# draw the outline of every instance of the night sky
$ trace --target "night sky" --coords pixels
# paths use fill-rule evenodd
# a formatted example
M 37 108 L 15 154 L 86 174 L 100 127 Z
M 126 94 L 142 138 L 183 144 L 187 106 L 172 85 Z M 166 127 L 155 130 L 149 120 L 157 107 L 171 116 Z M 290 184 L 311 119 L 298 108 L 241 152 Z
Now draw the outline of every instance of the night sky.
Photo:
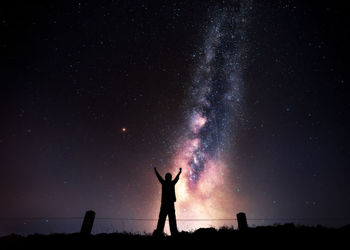
M 157 219 L 159 211 L 161 187 L 152 170 L 156 166 L 162 176 L 169 171 L 175 176 L 180 166 L 184 171 L 177 186 L 176 212 L 179 219 L 210 219 L 235 218 L 237 212 L 246 212 L 249 225 L 270 225 L 274 223 L 294 222 L 298 224 L 338 226 L 350 223 L 350 141 L 349 75 L 346 66 L 349 44 L 348 9 L 341 2 L 291 1 L 93 1 L 1 1 L 0 7 L 0 234 L 29 233 L 75 232 L 80 230 L 81 218 L 89 208 L 97 212 L 94 232 L 127 231 L 151 232 L 156 227 L 156 221 L 111 220 L 117 218 Z M 205 226 L 237 225 L 235 221 L 205 222 L 178 221 L 179 231 Z

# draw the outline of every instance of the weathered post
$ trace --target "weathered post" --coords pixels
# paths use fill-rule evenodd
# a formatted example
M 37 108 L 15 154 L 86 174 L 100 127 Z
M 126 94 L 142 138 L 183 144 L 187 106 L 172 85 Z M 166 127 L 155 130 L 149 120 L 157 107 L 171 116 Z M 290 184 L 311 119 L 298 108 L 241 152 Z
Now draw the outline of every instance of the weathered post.
M 86 235 L 90 235 L 92 230 L 93 225 L 95 217 L 95 212 L 91 210 L 90 210 L 86 212 L 85 215 L 82 225 L 80 233 Z
M 247 229 L 248 227 L 247 221 L 245 213 L 241 212 L 237 214 L 238 229 L 241 231 L 243 231 Z

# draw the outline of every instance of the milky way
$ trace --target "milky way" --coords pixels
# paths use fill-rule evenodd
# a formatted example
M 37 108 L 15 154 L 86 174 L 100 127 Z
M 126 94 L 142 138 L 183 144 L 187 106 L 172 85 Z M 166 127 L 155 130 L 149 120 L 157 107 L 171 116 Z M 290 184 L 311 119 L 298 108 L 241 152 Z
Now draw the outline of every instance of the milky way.
M 233 133 L 231 126 L 240 113 L 240 105 L 242 94 L 241 66 L 239 61 L 240 53 L 240 45 L 242 34 L 238 29 L 236 19 L 228 16 L 225 9 L 222 16 L 213 21 L 208 33 L 203 51 L 203 58 L 194 77 L 193 84 L 191 88 L 191 95 L 193 102 L 192 110 L 189 118 L 190 122 L 190 137 L 199 139 L 200 143 L 193 153 L 193 156 L 189 164 L 191 168 L 190 179 L 193 183 L 197 182 L 200 178 L 201 173 L 205 168 L 207 157 L 211 159 L 216 157 L 224 150 L 228 139 Z
M 229 150 L 235 132 L 235 128 L 241 119 L 242 115 L 241 108 L 244 84 L 242 79 L 245 44 L 245 28 L 247 20 L 246 14 L 249 9 L 247 2 L 243 5 L 237 1 L 229 6 L 221 7 L 214 11 L 214 15 L 210 19 L 209 25 L 205 27 L 205 34 L 203 46 L 193 56 L 199 58 L 189 90 L 189 100 L 187 104 L 187 127 L 185 135 L 181 139 L 178 152 L 175 157 L 174 164 L 176 168 L 180 167 L 184 169 L 184 180 L 178 189 L 180 198 L 178 203 L 181 208 L 179 213 L 184 217 L 210 218 L 219 217 L 232 217 L 234 198 L 232 192 L 232 185 L 226 176 L 232 174 L 227 159 L 227 155 L 232 154 Z

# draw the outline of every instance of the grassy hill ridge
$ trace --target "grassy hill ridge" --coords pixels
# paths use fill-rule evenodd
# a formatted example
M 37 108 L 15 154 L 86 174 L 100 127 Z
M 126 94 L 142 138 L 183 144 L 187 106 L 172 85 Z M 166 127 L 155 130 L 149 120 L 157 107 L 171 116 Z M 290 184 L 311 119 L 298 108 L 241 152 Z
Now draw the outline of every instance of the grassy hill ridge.
M 164 248 L 171 247 L 180 248 L 191 245 L 197 245 L 198 249 L 210 247 L 212 248 L 228 246 L 237 247 L 247 246 L 277 248 L 309 246 L 316 247 L 316 246 L 323 247 L 327 244 L 333 247 L 338 246 L 344 246 L 350 235 L 350 224 L 341 228 L 328 228 L 320 226 L 313 227 L 303 226 L 296 226 L 293 224 L 286 224 L 282 225 L 266 226 L 246 229 L 245 231 L 239 231 L 232 228 L 222 228 L 218 229 L 212 228 L 201 228 L 193 232 L 181 232 L 175 237 L 170 236 L 154 237 L 150 234 L 114 233 L 107 234 L 105 233 L 93 235 L 69 234 L 53 234 L 47 235 L 33 234 L 26 237 L 14 234 L 6 236 L 0 237 L 0 246 L 6 246 L 5 250 L 14 247 L 26 248 L 30 247 L 50 249 L 54 248 L 75 249 L 100 249 L 113 247 L 125 249 L 125 244 L 131 247 L 139 247 Z

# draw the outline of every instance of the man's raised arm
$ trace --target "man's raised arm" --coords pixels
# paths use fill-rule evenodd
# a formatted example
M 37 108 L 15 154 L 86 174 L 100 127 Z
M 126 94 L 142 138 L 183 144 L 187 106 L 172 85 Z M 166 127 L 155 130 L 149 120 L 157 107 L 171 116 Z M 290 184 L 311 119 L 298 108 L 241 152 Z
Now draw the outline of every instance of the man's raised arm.
M 156 168 L 154 168 L 155 173 L 159 181 L 159 182 L 163 184 L 164 183 L 164 179 L 160 176 Z
M 178 182 L 180 174 L 181 174 L 182 170 L 182 168 L 179 168 L 179 172 L 175 178 L 174 177 L 173 183 L 176 184 Z

